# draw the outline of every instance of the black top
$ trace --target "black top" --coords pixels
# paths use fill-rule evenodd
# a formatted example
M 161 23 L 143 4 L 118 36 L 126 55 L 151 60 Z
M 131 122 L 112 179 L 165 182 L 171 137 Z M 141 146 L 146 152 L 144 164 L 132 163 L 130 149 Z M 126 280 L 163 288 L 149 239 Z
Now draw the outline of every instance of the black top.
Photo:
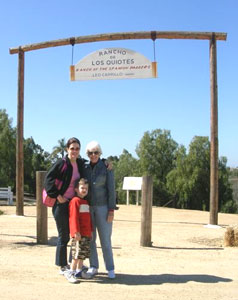
M 70 161 L 68 157 L 68 155 L 67 155 L 62 159 L 57 160 L 55 164 L 54 163 L 48 171 L 45 178 L 44 185 L 46 191 L 49 196 L 53 198 L 57 198 L 58 195 L 64 195 L 64 194 L 68 188 L 72 177 L 73 169 L 73 168 Z M 79 158 L 76 160 L 80 177 L 83 177 L 83 172 L 84 168 L 83 168 L 85 160 L 81 158 Z M 55 184 L 55 179 L 58 179 L 63 182 L 61 187 L 59 191 Z M 67 165 L 64 167 L 64 171 L 61 171 L 65 163 Z

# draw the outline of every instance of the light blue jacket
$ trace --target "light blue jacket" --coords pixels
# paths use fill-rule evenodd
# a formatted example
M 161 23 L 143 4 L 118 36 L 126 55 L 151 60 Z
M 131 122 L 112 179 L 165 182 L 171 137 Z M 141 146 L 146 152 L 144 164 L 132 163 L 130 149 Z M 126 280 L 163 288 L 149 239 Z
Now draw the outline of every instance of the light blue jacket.
M 89 202 L 91 206 L 100 206 L 107 205 L 109 210 L 114 210 L 116 206 L 116 199 L 115 188 L 114 175 L 112 170 L 108 170 L 105 165 L 103 161 L 99 159 L 97 164 L 92 168 L 90 162 L 86 162 L 84 168 L 84 177 L 88 180 L 89 184 Z

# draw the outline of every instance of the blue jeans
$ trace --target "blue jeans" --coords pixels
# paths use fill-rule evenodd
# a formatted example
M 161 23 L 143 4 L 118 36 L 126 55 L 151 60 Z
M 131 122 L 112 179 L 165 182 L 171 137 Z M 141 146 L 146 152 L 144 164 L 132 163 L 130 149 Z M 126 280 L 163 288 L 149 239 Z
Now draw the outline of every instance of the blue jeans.
M 67 265 L 68 264 L 67 259 L 67 245 L 69 241 L 69 210 L 68 208 L 69 202 L 64 203 L 62 204 L 57 202 L 54 206 L 53 209 L 53 214 L 55 219 L 58 232 L 58 238 L 57 242 L 56 253 L 55 264 L 62 267 Z
M 114 263 L 112 249 L 111 241 L 112 227 L 112 223 L 108 223 L 107 221 L 108 211 L 108 207 L 106 206 L 91 206 L 90 209 L 93 227 L 93 233 L 92 240 L 90 244 L 90 249 L 91 253 L 90 258 L 90 267 L 93 267 L 97 269 L 99 268 L 98 253 L 97 255 L 96 241 L 97 231 L 99 236 L 99 237 L 103 254 L 104 262 L 107 270 L 109 271 L 114 270 Z

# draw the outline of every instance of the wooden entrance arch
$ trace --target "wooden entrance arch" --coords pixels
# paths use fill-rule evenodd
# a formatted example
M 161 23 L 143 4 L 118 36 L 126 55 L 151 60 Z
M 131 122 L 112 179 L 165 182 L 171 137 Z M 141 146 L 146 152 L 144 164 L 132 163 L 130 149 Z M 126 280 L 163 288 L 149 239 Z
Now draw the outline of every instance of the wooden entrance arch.
M 161 31 L 146 31 L 142 32 L 111 33 L 76 37 L 31 44 L 9 49 L 10 54 L 18 54 L 18 88 L 17 131 L 16 154 L 16 215 L 24 215 L 24 174 L 23 151 L 23 119 L 24 97 L 24 56 L 25 52 L 30 51 L 59 46 L 70 45 L 103 41 L 142 39 L 186 39 L 209 40 L 210 68 L 210 104 L 211 108 L 210 113 L 210 224 L 214 225 L 218 225 L 218 104 L 217 81 L 217 65 L 216 42 L 218 40 L 225 41 L 227 37 L 227 33 L 209 32 L 195 32 Z

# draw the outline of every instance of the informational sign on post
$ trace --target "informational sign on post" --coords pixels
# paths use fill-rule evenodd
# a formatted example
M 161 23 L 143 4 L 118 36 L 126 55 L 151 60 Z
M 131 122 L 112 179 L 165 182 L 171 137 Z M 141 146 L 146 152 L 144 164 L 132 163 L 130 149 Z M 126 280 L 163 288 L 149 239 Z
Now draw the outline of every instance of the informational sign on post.
M 119 79 L 124 79 L 147 78 L 157 78 L 157 66 L 156 62 L 152 62 L 147 58 L 143 55 L 139 53 L 129 49 L 123 48 L 104 48 L 96 51 L 88 55 L 79 61 L 76 65 L 72 65 L 70 68 L 70 77 L 72 81 L 79 80 L 96 80 Z
M 138 206 L 139 202 L 139 192 L 142 188 L 142 177 L 124 177 L 123 184 L 123 190 L 126 190 L 127 192 L 127 205 L 129 205 L 129 191 L 132 190 L 136 191 L 136 203 Z
M 123 184 L 123 190 L 141 190 L 142 184 L 142 177 L 124 177 Z

